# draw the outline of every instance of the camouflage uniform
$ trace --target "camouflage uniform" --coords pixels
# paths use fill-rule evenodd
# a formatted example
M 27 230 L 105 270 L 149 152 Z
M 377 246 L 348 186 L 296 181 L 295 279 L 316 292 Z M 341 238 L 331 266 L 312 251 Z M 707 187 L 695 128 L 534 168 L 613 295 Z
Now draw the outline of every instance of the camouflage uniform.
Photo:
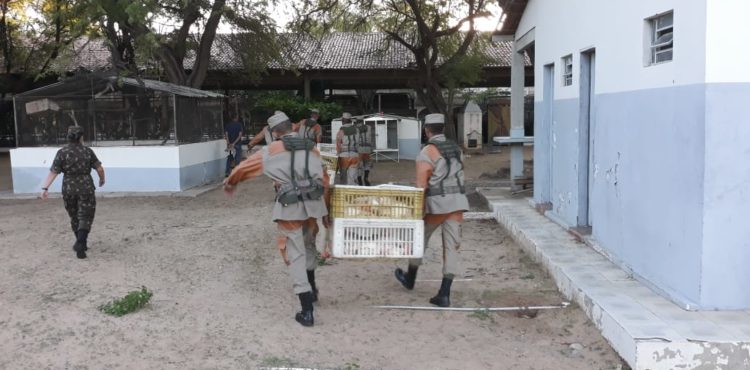
M 301 138 L 305 138 L 313 141 L 316 143 L 320 143 L 322 135 L 322 128 L 316 120 L 310 118 L 303 120 L 295 126 L 295 130 Z
M 354 126 L 357 128 L 357 150 L 360 156 L 358 170 L 358 182 L 362 185 L 370 186 L 369 175 L 373 167 L 372 152 L 373 154 L 372 141 L 372 128 L 364 123 L 364 121 L 361 121 Z
M 337 134 L 336 145 L 339 158 L 339 168 L 342 184 L 349 185 L 357 185 L 357 178 L 360 156 L 357 150 L 357 130 L 350 121 L 343 124 Z
M 63 173 L 62 192 L 65 208 L 69 215 L 73 232 L 80 230 L 91 230 L 96 208 L 95 189 L 91 170 L 102 166 L 92 149 L 77 143 L 71 143 L 60 149 L 56 155 L 50 170 L 58 174 Z

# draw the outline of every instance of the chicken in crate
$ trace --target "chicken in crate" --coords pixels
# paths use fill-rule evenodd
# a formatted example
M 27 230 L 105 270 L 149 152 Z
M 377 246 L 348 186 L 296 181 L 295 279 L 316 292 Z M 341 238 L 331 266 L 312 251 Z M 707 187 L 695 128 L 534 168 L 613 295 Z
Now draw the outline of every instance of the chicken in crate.
M 330 214 L 333 219 L 333 257 L 340 258 L 422 258 L 424 245 L 423 205 L 424 197 L 424 190 L 419 188 L 391 185 L 383 185 L 372 187 L 348 186 L 338 185 L 333 188 L 332 204 Z

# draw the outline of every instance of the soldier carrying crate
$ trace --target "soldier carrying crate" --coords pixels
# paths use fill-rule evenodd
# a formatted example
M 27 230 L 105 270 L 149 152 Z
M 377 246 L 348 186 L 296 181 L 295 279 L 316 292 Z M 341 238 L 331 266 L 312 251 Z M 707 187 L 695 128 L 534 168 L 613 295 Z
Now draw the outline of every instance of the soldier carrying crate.
M 278 190 L 272 214 L 273 221 L 277 223 L 279 232 L 278 246 L 293 282 L 294 293 L 298 295 L 302 310 L 296 314 L 295 320 L 304 326 L 314 326 L 313 302 L 317 300 L 317 290 L 314 271 L 317 265 L 315 244 L 310 242 L 317 223 L 316 218 L 323 218 L 324 224 L 328 225 L 328 176 L 322 165 L 320 154 L 312 141 L 301 138 L 293 131 L 291 120 L 283 113 L 278 113 L 268 119 L 268 128 L 276 140 L 254 154 L 234 169 L 224 183 L 224 191 L 232 195 L 238 183 L 264 174 L 274 180 Z
M 425 189 L 425 231 L 424 240 L 425 251 L 430 237 L 438 227 L 442 227 L 443 263 L 443 277 L 440 289 L 437 295 L 430 299 L 430 303 L 442 307 L 450 307 L 450 291 L 453 278 L 459 274 L 459 257 L 458 252 L 461 240 L 461 227 L 464 212 L 468 211 L 469 207 L 465 189 L 463 155 L 457 144 L 446 139 L 444 133 L 444 114 L 430 114 L 425 117 L 424 129 L 428 142 L 416 159 L 416 186 Z M 413 290 L 418 269 L 423 259 L 410 259 L 407 273 L 398 267 L 395 271 L 396 278 L 406 289 Z
M 336 147 L 339 158 L 339 171 L 341 171 L 341 182 L 346 185 L 357 185 L 357 179 L 358 167 L 360 155 L 357 149 L 357 137 L 358 129 L 353 125 L 351 113 L 344 112 L 342 115 L 342 128 L 337 132 L 336 143 Z

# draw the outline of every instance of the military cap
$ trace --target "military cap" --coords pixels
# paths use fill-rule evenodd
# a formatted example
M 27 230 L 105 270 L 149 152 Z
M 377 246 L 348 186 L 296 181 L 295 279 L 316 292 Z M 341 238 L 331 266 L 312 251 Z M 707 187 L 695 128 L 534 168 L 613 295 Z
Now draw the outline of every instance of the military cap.
M 444 125 L 445 123 L 445 119 L 443 114 L 435 113 L 437 114 L 429 114 L 425 116 L 425 125 Z
M 283 123 L 290 122 L 290 120 L 288 116 L 284 113 L 280 112 L 268 118 L 267 122 L 270 129 L 272 129 L 276 126 Z

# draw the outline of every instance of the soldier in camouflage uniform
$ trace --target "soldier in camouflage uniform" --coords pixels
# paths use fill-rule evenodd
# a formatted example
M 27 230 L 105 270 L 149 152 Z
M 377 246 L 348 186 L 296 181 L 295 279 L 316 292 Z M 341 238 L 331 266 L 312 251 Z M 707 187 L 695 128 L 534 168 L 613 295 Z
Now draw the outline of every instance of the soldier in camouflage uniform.
M 316 144 L 321 142 L 322 134 L 322 128 L 318 122 L 320 117 L 319 110 L 315 109 L 311 109 L 310 118 L 304 119 L 295 125 L 293 125 L 294 131 L 298 133 L 299 137 L 311 140 L 315 142 Z
M 104 170 L 93 150 L 83 145 L 83 128 L 79 126 L 69 126 L 67 136 L 69 144 L 59 150 L 56 155 L 47 178 L 42 189 L 42 199 L 48 199 L 48 188 L 59 174 L 63 173 L 62 193 L 65 208 L 69 215 L 72 229 L 76 237 L 76 241 L 73 247 L 79 259 L 86 258 L 87 244 L 87 238 L 92 226 L 96 207 L 95 188 L 91 174 L 92 169 L 96 170 L 99 178 L 99 187 L 105 184 Z
M 373 168 L 373 162 L 372 155 L 373 151 L 372 144 L 372 128 L 365 124 L 364 120 L 360 120 L 354 125 L 357 129 L 357 150 L 359 154 L 358 174 L 357 181 L 359 185 L 370 186 L 369 176 Z
M 456 275 L 460 275 L 458 250 L 461 242 L 461 227 L 463 220 L 463 213 L 470 209 L 466 195 L 464 176 L 463 155 L 459 147 L 454 142 L 447 140 L 444 134 L 444 114 L 430 114 L 425 117 L 424 131 L 429 140 L 416 159 L 416 186 L 425 189 L 424 244 L 426 249 L 430 237 L 438 228 L 442 229 L 443 278 L 438 294 L 429 300 L 431 304 L 442 307 L 450 307 L 450 292 L 453 279 Z M 418 268 L 422 263 L 422 259 L 410 259 L 407 273 L 398 267 L 395 272 L 396 279 L 406 288 L 410 290 L 414 288 Z
M 234 192 L 238 183 L 264 174 L 274 180 L 277 190 L 276 199 L 272 214 L 272 218 L 279 230 L 277 245 L 291 277 L 294 293 L 298 295 L 302 310 L 295 315 L 295 320 L 304 326 L 314 326 L 313 302 L 317 300 L 318 289 L 315 283 L 315 269 L 317 265 L 315 244 L 310 242 L 318 218 L 323 218 L 324 224 L 328 225 L 328 213 L 326 205 L 329 199 L 328 190 L 328 176 L 323 167 L 319 152 L 314 142 L 299 137 L 293 130 L 292 123 L 283 112 L 268 118 L 268 127 L 276 140 L 254 154 L 234 169 L 224 183 L 224 189 L 229 195 Z
M 342 184 L 347 185 L 357 185 L 357 177 L 359 161 L 360 156 L 357 150 L 357 128 L 353 125 L 351 113 L 345 112 L 342 115 L 342 125 L 337 134 L 336 141 L 336 147 L 339 158 L 339 168 Z

